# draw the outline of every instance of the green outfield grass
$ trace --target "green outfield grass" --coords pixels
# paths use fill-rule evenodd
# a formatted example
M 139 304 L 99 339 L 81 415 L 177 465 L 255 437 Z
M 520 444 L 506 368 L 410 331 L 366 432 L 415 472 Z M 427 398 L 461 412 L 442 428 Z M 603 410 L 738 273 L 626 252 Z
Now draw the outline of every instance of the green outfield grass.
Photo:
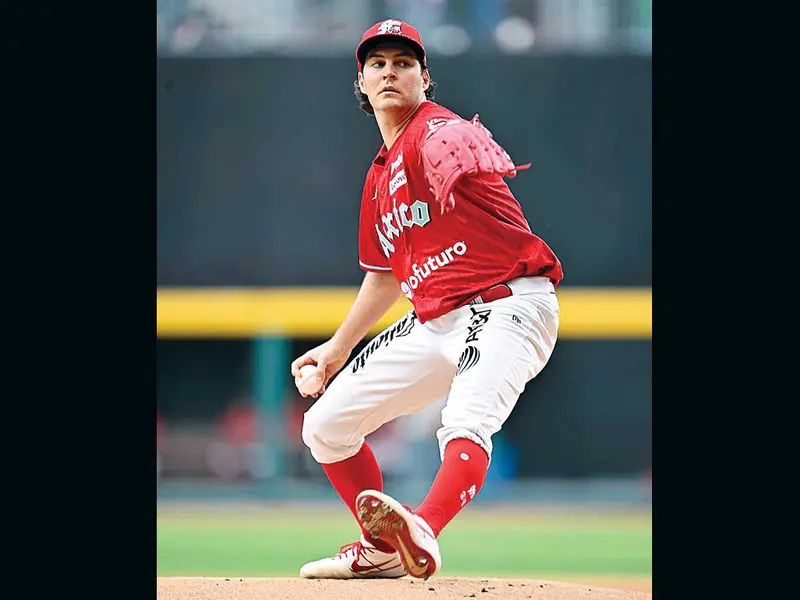
M 649 514 L 593 513 L 584 512 L 549 514 L 515 511 L 472 511 L 466 510 L 441 534 L 440 543 L 444 563 L 441 576 L 522 577 L 585 576 L 649 578 L 652 572 L 652 522 Z M 234 511 L 160 510 L 157 519 L 157 570 L 159 576 L 187 576 L 268 577 L 297 576 L 299 567 L 306 561 L 330 555 L 357 535 L 354 520 L 342 510 L 303 510 L 276 508 Z

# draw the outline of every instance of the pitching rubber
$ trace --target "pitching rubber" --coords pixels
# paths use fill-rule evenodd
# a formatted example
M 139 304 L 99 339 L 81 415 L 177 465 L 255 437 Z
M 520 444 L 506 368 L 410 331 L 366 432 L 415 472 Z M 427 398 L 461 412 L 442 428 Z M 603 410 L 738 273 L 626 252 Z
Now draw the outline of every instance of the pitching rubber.
M 356 503 L 358 518 L 364 528 L 373 537 L 389 544 L 398 551 L 400 559 L 410 576 L 426 580 L 440 568 L 436 557 L 422 547 L 423 541 L 419 539 L 416 530 L 419 526 L 413 522 L 412 514 L 396 500 L 378 491 L 368 490 L 359 494 Z

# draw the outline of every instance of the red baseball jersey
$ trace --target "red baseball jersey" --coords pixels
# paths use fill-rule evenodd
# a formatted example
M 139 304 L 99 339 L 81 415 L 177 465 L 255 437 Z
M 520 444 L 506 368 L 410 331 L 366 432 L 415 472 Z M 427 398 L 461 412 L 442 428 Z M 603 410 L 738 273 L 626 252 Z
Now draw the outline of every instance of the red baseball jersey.
M 433 102 L 425 100 L 389 151 L 383 144 L 368 171 L 362 195 L 359 225 L 359 259 L 362 270 L 383 273 L 392 272 L 423 323 L 464 305 L 489 287 L 523 276 L 547 276 L 557 287 L 563 276 L 560 262 L 548 245 L 531 231 L 519 204 L 500 175 L 462 177 L 454 188 L 455 207 L 443 215 L 427 183 L 421 160 L 421 147 L 426 134 L 460 116 Z

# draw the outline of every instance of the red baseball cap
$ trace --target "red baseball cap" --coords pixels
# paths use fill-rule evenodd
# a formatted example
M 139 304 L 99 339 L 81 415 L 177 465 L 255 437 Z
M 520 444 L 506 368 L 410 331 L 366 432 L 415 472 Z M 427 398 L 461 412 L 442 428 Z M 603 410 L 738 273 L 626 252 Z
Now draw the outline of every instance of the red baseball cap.
M 365 31 L 356 50 L 356 54 L 359 71 L 363 70 L 364 61 L 369 50 L 379 42 L 387 39 L 398 38 L 406 42 L 415 50 L 422 65 L 423 69 L 427 68 L 425 49 L 418 30 L 405 22 L 393 19 L 386 19 L 375 24 Z

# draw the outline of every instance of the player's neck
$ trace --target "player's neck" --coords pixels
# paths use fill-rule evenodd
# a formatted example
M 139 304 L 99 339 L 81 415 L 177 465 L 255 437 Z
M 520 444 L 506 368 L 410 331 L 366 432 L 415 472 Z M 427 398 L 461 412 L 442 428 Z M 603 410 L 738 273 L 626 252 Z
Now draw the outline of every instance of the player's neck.
M 407 112 L 391 111 L 375 113 L 376 120 L 385 145 L 388 151 L 393 145 L 412 120 L 416 112 L 422 104 L 420 103 L 413 107 Z

